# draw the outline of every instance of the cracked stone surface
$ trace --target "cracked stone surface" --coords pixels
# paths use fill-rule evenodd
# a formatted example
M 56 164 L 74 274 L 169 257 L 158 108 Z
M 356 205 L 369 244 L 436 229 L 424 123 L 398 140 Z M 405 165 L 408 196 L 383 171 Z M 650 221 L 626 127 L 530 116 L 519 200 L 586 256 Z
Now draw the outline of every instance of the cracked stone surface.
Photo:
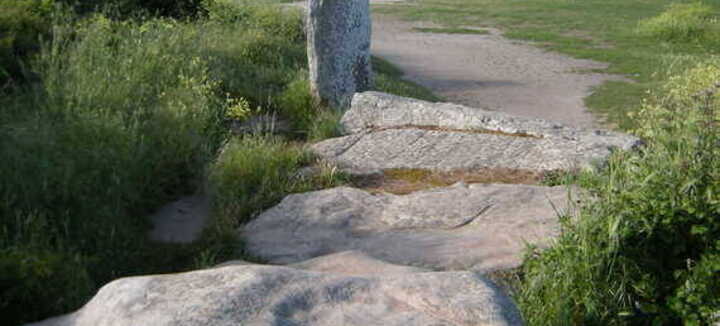
M 342 187 L 288 196 L 279 204 L 263 213 L 240 230 L 250 253 L 274 263 L 287 264 L 346 250 L 358 250 L 378 259 L 396 264 L 442 270 L 470 270 L 486 272 L 520 266 L 526 242 L 542 247 L 559 232 L 557 213 L 568 210 L 568 190 L 563 187 L 552 187 L 498 184 L 467 184 L 459 183 L 453 186 L 420 191 L 406 195 L 374 194 L 354 188 Z
M 472 272 L 434 272 L 397 266 L 376 260 L 357 252 L 345 252 L 287 267 L 241 263 L 185 273 L 124 278 L 106 284 L 92 300 L 77 312 L 30 325 L 35 326 L 134 326 L 142 325 L 165 326 L 296 325 L 300 326 L 371 325 L 406 325 L 509 326 L 522 325 L 521 317 L 511 300 L 500 292 L 492 282 Z M 352 270 L 368 272 L 359 275 Z
M 310 147 L 314 152 L 348 172 L 356 174 L 367 174 L 389 169 L 414 168 L 444 171 L 456 169 L 495 168 L 511 168 L 541 171 L 592 167 L 603 162 L 614 149 L 631 149 L 639 144 L 639 140 L 632 136 L 610 131 L 573 128 L 545 120 L 513 116 L 504 113 L 471 108 L 451 103 L 433 103 L 376 92 L 365 92 L 354 95 L 351 109 L 345 113 L 341 121 L 347 136 L 325 140 Z

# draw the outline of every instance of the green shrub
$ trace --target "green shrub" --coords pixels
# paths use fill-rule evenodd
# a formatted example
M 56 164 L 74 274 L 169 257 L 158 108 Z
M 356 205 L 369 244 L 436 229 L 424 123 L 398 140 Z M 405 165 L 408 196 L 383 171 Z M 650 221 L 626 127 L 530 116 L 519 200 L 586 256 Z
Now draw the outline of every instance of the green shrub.
M 29 57 L 38 51 L 40 46 L 40 37 L 48 37 L 51 25 L 50 17 L 53 6 L 53 0 L 2 0 L 0 4 L 0 92 L 10 79 L 17 80 L 23 78 L 22 67 Z
M 171 17 L 176 18 L 195 17 L 204 15 L 203 6 L 203 0 L 58 0 L 66 4 L 72 5 L 79 14 L 85 14 L 95 12 L 110 12 L 118 18 L 126 18 L 136 16 L 139 14 L 148 14 L 158 17 Z
M 637 117 L 641 128 L 636 132 L 645 138 L 646 146 L 637 152 L 616 154 L 610 161 L 606 171 L 581 175 L 585 179 L 592 197 L 585 200 L 578 216 L 563 219 L 563 232 L 556 244 L 546 251 L 531 253 L 524 267 L 525 277 L 518 300 L 529 325 L 708 325 L 714 312 L 720 311 L 720 303 L 716 299 L 719 279 L 717 240 L 720 236 L 720 152 L 720 126 L 716 123 L 720 114 L 717 90 L 720 71 L 717 61 L 704 63 L 669 81 L 662 93 L 646 100 Z
M 222 81 L 221 88 L 233 97 L 241 97 L 247 99 L 251 107 L 260 107 L 266 110 L 279 110 L 273 98 L 279 95 L 298 76 L 298 72 L 307 66 L 302 20 L 297 12 L 284 10 L 272 5 L 247 4 L 239 5 L 223 2 L 214 2 L 223 5 L 219 7 L 213 6 L 209 7 L 209 19 L 201 25 L 205 36 L 202 48 L 203 55 L 210 61 L 211 73 L 215 78 Z M 275 25 L 284 26 L 295 31 L 294 33 L 276 29 Z M 241 19 L 226 18 L 236 12 L 242 12 Z M 277 22 L 272 24 L 267 22 Z
M 247 28 L 258 29 L 266 31 L 273 35 L 280 35 L 292 41 L 299 41 L 305 39 L 302 11 L 298 9 L 284 8 L 277 5 L 282 1 L 274 0 L 259 1 L 243 0 L 209 0 L 204 2 L 204 9 L 207 13 L 208 18 L 212 21 L 241 25 Z
M 720 242 L 718 242 L 713 252 L 702 256 L 698 262 L 690 262 L 687 271 L 678 272 L 677 277 L 686 280 L 677 290 L 674 296 L 669 302 L 671 309 L 684 318 L 685 325 L 700 325 L 707 324 L 714 325 L 720 322 L 720 275 Z
M 220 123 L 224 117 L 225 99 L 220 97 L 217 82 L 212 80 L 206 62 L 191 50 L 201 37 L 193 27 L 167 20 L 157 20 L 144 23 L 116 22 L 98 16 L 76 26 L 58 26 L 52 43 L 42 50 L 36 68 L 42 82 L 41 90 L 3 100 L 0 121 L 0 199 L 1 252 L 5 261 L 15 261 L 14 248 L 37 255 L 50 277 L 6 269 L 0 278 L 13 280 L 20 288 L 2 293 L 2 301 L 8 307 L 20 307 L 23 311 L 3 312 L 2 316 L 12 316 L 14 324 L 76 308 L 79 301 L 71 298 L 88 298 L 97 287 L 115 278 L 155 269 L 142 253 L 150 246 L 145 239 L 148 223 L 145 216 L 157 206 L 195 188 L 200 183 L 204 167 L 213 157 L 225 134 Z M 37 237 L 51 239 L 35 248 L 24 245 Z M 62 277 L 71 278 L 74 272 L 80 280 L 61 282 Z M 58 292 L 40 293 L 36 288 L 52 288 Z M 42 305 L 56 299 L 64 304 Z M 39 305 L 22 304 L 35 300 Z M 70 263 L 79 256 L 76 267 Z M 80 278 L 86 270 L 89 279 Z M 43 220 L 28 218 L 43 215 Z
M 674 3 L 669 6 L 667 10 L 658 16 L 646 19 L 639 22 L 637 30 L 640 34 L 666 41 L 683 42 L 706 39 L 720 36 L 717 33 L 720 28 L 719 23 L 716 17 L 713 7 L 699 2 L 692 3 Z
M 336 110 L 328 109 L 321 109 L 319 113 L 316 114 L 307 134 L 307 139 L 311 141 L 318 141 L 334 137 L 338 137 L 342 135 L 342 126 L 340 121 L 342 114 Z
M 307 72 L 299 73 L 293 81 L 288 84 L 285 90 L 276 97 L 277 106 L 279 111 L 282 116 L 290 120 L 293 127 L 297 130 L 307 132 L 316 120 L 316 117 L 321 109 L 315 102 L 310 92 L 310 87 Z
M 91 292 L 93 283 L 90 279 L 86 270 L 86 262 L 77 256 L 68 256 L 68 253 L 60 250 L 54 251 L 43 249 L 15 248 L 0 250 L 0 304 L 0 321 L 5 325 L 15 325 L 18 321 L 17 316 L 22 315 L 28 320 L 35 320 L 58 312 L 75 308 L 84 303 L 86 299 L 85 294 Z M 65 293 L 69 289 L 74 289 L 69 293 Z

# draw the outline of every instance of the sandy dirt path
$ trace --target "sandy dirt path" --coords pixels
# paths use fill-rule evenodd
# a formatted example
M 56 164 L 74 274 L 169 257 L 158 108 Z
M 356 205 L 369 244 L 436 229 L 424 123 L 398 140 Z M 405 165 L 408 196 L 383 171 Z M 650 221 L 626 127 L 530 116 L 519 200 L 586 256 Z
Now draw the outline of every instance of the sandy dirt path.
M 603 74 L 576 72 L 590 69 L 605 68 L 607 64 L 586 60 L 581 60 L 550 52 L 528 44 L 503 38 L 498 30 L 490 29 L 491 33 L 486 35 L 470 34 L 442 34 L 416 32 L 413 27 L 428 27 L 427 23 L 401 21 L 394 17 L 385 15 L 373 14 L 372 53 L 394 64 L 406 73 L 405 78 L 428 88 L 448 101 L 476 107 L 557 121 L 577 127 L 590 127 L 598 124 L 582 100 L 591 93 L 592 88 L 610 79 L 621 79 L 621 77 Z

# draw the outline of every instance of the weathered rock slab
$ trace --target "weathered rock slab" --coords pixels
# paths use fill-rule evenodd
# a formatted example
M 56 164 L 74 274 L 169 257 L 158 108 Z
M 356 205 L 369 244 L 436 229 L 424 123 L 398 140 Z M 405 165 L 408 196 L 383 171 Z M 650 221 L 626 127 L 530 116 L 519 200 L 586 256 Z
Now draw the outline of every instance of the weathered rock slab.
M 614 149 L 630 149 L 640 144 L 636 137 L 610 131 L 578 129 L 543 120 L 513 116 L 503 113 L 471 108 L 449 103 L 433 103 L 375 92 L 356 93 L 351 108 L 342 118 L 342 123 L 347 135 L 317 143 L 311 147 L 313 151 L 351 173 L 362 174 L 397 168 L 415 168 L 445 171 L 456 169 L 495 168 L 515 168 L 541 171 L 592 167 L 606 159 Z
M 358 133 L 369 129 L 398 127 L 405 126 L 435 126 L 449 129 L 462 130 L 487 130 L 498 131 L 510 134 L 522 133 L 545 138 L 559 138 L 594 143 L 601 143 L 607 146 L 629 149 L 637 145 L 638 138 L 622 133 L 599 129 L 574 128 L 560 123 L 541 119 L 513 115 L 501 112 L 469 107 L 452 103 L 435 103 L 378 92 L 362 92 L 354 95 L 351 109 L 342 117 L 342 123 L 347 133 Z
M 553 138 L 542 139 L 491 134 L 408 128 L 410 129 L 391 129 L 362 133 L 326 140 L 312 146 L 312 150 L 324 159 L 353 174 L 369 174 L 390 169 L 424 169 L 441 171 L 466 170 L 485 168 L 505 168 L 540 171 L 569 170 L 576 168 L 583 168 L 597 164 L 611 152 L 607 147 Z
M 486 272 L 520 266 L 527 243 L 543 246 L 559 232 L 557 208 L 560 212 L 568 209 L 568 190 L 563 187 L 548 187 L 523 185 L 475 184 L 467 185 L 460 183 L 453 186 L 416 192 L 406 195 L 374 194 L 354 188 L 342 187 L 288 196 L 278 205 L 266 211 L 240 230 L 250 253 L 274 263 L 286 264 L 347 250 L 357 250 L 379 259 L 396 264 L 443 270 L 470 270 Z
M 500 292 L 494 284 L 472 272 L 428 272 L 405 269 L 351 253 L 344 253 L 307 262 L 304 266 L 287 267 L 249 264 L 231 265 L 186 273 L 123 278 L 105 285 L 90 302 L 77 312 L 31 325 L 38 326 L 136 326 L 141 325 L 164 326 L 307 325 L 319 326 L 352 325 L 364 326 L 371 325 L 477 325 L 500 326 L 522 325 L 521 319 L 511 300 Z M 377 273 L 362 275 L 348 275 L 327 266 L 346 266 L 350 264 L 360 264 L 359 269 L 375 269 Z
M 368 90 L 371 82 L 370 44 L 371 36 L 371 20 L 368 0 L 309 0 L 307 14 L 308 55 L 311 91 L 316 98 L 336 108 L 344 110 L 348 108 L 355 92 Z

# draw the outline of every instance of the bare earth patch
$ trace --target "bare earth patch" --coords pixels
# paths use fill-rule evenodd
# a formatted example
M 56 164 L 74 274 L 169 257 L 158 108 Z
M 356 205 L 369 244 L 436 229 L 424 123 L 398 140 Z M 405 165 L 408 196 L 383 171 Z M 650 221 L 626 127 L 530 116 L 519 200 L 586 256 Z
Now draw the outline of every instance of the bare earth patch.
M 183 197 L 160 208 L 156 213 L 151 216 L 151 220 L 153 224 L 153 228 L 149 234 L 150 239 L 158 242 L 175 243 L 190 243 L 197 240 L 207 222 L 210 212 L 210 202 L 207 196 L 198 194 L 198 195 Z
M 443 171 L 436 171 L 420 169 L 391 169 L 382 172 L 384 173 L 356 177 L 353 181 L 355 186 L 374 193 L 385 192 L 399 195 L 408 194 L 422 190 L 440 187 L 446 187 L 462 181 L 467 184 L 482 183 L 525 184 L 530 185 L 537 184 L 542 180 L 543 174 L 536 171 L 502 168 L 486 168 L 486 169 Z

